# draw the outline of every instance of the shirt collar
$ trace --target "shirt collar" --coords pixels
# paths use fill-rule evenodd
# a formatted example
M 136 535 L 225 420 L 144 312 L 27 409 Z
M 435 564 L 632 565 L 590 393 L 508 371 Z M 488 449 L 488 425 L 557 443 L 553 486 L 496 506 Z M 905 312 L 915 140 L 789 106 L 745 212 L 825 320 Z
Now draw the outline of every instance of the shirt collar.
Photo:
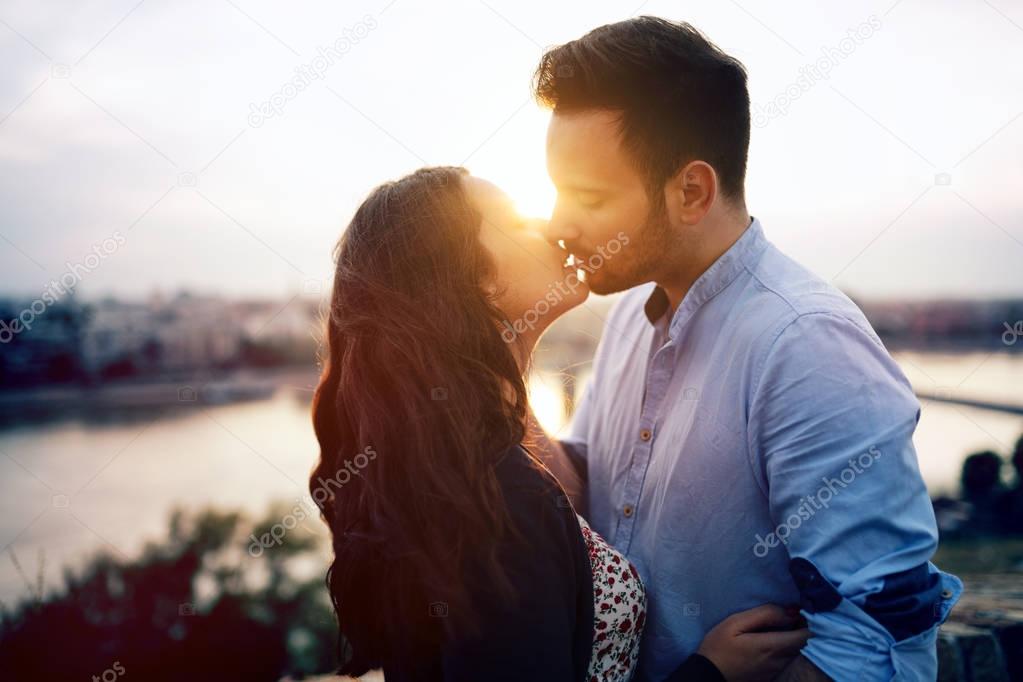
M 730 284 L 746 268 L 756 262 L 768 244 L 759 220 L 753 217 L 751 223 L 737 241 L 723 254 L 700 276 L 689 290 L 672 318 L 669 330 L 669 336 L 674 339 L 678 332 L 701 306 Z M 644 311 L 650 323 L 655 325 L 668 309 L 669 305 L 667 294 L 660 286 L 656 286 L 644 305 Z

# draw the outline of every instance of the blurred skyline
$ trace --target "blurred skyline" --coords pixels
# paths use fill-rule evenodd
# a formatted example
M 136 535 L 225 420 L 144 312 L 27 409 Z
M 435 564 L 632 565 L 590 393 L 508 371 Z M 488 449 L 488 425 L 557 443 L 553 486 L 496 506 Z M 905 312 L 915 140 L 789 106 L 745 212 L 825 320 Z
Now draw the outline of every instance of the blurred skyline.
M 575 38 L 597 26 L 639 13 L 689 21 L 748 67 L 753 108 L 747 204 L 778 247 L 851 294 L 872 298 L 1007 297 L 1023 295 L 1023 235 L 1018 188 L 1023 177 L 1023 7 L 1009 2 L 892 0 L 829 8 L 810 3 L 725 2 L 561 5 L 470 0 L 422 5 L 406 0 L 289 6 L 254 0 L 165 3 L 142 0 L 51 6 L 8 0 L 0 11 L 0 145 L 0 295 L 39 296 L 51 281 L 101 248 L 74 290 L 90 299 L 108 294 L 138 298 L 182 288 L 233 295 L 276 296 L 320 290 L 332 275 L 331 249 L 353 210 L 371 187 L 427 164 L 459 164 L 505 188 L 526 212 L 544 216 L 554 201 L 544 165 L 545 113 L 530 98 L 529 79 L 544 47 Z M 299 91 L 285 87 L 297 78 L 309 84 Z M 783 113 L 767 108 L 787 98 Z

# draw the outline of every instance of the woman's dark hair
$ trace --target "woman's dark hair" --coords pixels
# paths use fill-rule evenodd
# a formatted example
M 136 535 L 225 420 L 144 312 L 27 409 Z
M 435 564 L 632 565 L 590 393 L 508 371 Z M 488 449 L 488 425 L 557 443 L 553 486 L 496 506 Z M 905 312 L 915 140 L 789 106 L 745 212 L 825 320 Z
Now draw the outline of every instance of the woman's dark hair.
M 358 674 L 378 664 L 383 646 L 416 647 L 409 634 L 471 623 L 471 605 L 459 573 L 470 550 L 475 561 L 484 556 L 490 590 L 509 587 L 492 550 L 509 525 L 494 467 L 494 457 L 522 441 L 526 424 L 527 394 L 519 366 L 497 327 L 502 315 L 484 292 L 483 283 L 493 278 L 494 264 L 478 238 L 482 218 L 467 196 L 460 167 L 425 168 L 375 189 L 357 211 L 336 247 L 336 270 L 327 324 L 322 374 L 314 396 L 313 419 L 321 456 L 310 478 L 310 491 L 332 533 L 334 560 L 326 578 L 341 632 L 342 673 Z
M 742 200 L 750 133 L 750 106 L 745 69 L 740 62 L 724 53 L 690 24 L 643 16 L 597 28 L 578 39 L 546 51 L 533 77 L 534 95 L 540 103 L 558 112 L 604 109 L 621 112 L 621 138 L 647 180 L 651 197 L 661 197 L 664 184 L 687 163 L 696 159 L 708 162 L 718 174 L 723 195 Z

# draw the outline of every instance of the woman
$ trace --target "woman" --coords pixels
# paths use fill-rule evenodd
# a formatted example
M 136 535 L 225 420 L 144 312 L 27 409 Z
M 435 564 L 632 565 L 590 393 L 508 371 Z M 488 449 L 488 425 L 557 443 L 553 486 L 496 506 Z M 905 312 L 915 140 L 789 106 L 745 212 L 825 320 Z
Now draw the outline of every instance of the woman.
M 555 318 L 584 300 L 588 292 L 560 250 L 546 243 L 531 223 L 522 220 L 499 189 L 456 168 L 427 168 L 376 189 L 361 206 L 338 244 L 323 371 L 314 402 L 314 423 L 322 454 L 309 485 L 332 534 L 335 557 L 327 581 L 341 633 L 341 673 L 355 675 L 382 667 L 387 680 L 629 680 L 635 664 L 645 613 L 645 595 L 636 569 L 577 517 L 565 492 L 547 468 L 523 446 L 531 416 L 524 379 L 536 339 Z M 806 630 L 791 630 L 797 618 L 776 607 L 763 607 L 731 617 L 708 634 L 700 651 L 681 666 L 674 679 L 756 679 L 777 673 L 805 642 Z M 568 472 L 565 462 L 550 461 L 551 468 Z

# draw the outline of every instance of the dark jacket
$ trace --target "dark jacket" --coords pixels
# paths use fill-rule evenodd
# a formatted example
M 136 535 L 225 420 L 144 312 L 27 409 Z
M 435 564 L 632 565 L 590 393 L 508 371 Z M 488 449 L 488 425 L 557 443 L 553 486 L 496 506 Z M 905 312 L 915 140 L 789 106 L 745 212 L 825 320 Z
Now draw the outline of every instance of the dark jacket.
M 459 629 L 456 613 L 449 613 L 447 604 L 422 597 L 422 608 L 401 618 L 401 623 L 380 623 L 381 613 L 372 607 L 375 600 L 399 587 L 386 584 L 387 571 L 373 561 L 362 562 L 351 610 L 341 603 L 347 645 L 360 654 L 358 669 L 341 669 L 344 674 L 362 675 L 369 668 L 383 668 L 386 682 L 585 682 L 592 648 L 594 615 L 591 566 L 576 514 L 559 484 L 547 471 L 537 467 L 520 446 L 501 454 L 496 471 L 510 519 L 519 539 L 504 540 L 496 550 L 518 599 L 508 600 L 487 587 L 483 560 L 485 547 L 467 561 L 462 580 L 471 592 L 477 630 L 472 636 Z M 711 664 L 694 656 L 670 679 L 692 681 L 721 679 Z
M 497 682 L 506 681 L 561 682 L 585 680 L 593 639 L 592 579 L 587 549 L 574 511 L 555 478 L 532 463 L 521 446 L 501 454 L 496 472 L 514 533 L 506 533 L 496 552 L 518 599 L 505 599 L 487 585 L 485 578 L 484 546 L 467 560 L 462 574 L 465 585 L 470 591 L 477 630 L 472 636 L 459 629 L 457 613 L 448 613 L 448 605 L 423 594 L 422 608 L 393 623 L 366 622 L 381 615 L 372 608 L 372 601 L 399 587 L 386 584 L 380 579 L 388 573 L 367 562 L 356 578 L 359 588 L 348 609 L 342 602 L 342 619 L 348 646 L 360 653 L 361 667 L 383 667 L 387 682 Z M 346 674 L 360 674 L 365 670 L 341 669 Z

